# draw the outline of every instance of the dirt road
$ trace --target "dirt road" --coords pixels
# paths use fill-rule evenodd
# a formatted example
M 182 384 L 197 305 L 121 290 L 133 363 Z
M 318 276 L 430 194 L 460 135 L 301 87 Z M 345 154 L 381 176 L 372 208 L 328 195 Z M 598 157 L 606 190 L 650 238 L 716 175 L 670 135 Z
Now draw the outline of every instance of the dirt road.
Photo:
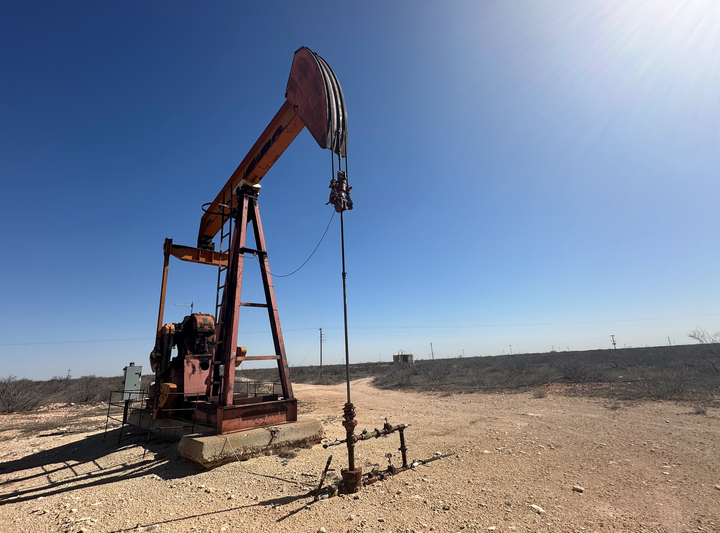
M 152 439 L 144 456 L 144 436 L 127 437 L 117 449 L 117 429 L 103 441 L 104 416 L 84 417 L 77 405 L 29 415 L 2 415 L 0 431 L 0 532 L 110 532 L 133 531 L 180 532 L 334 532 L 358 531 L 417 532 L 605 532 L 609 531 L 658 532 L 720 531 L 720 468 L 718 461 L 720 418 L 714 408 L 699 416 L 688 406 L 667 402 L 648 402 L 631 406 L 568 396 L 552 390 L 542 399 L 530 393 L 502 394 L 433 395 L 376 390 L 363 380 L 353 382 L 352 393 L 359 420 L 358 429 L 381 427 L 386 415 L 392 423 L 412 423 L 406 434 L 410 458 L 427 459 L 437 452 L 457 454 L 367 488 L 355 496 L 336 497 L 313 504 L 307 495 L 331 452 L 338 471 L 347 461 L 344 447 L 295 450 L 295 457 L 266 456 L 205 471 L 178 457 L 175 444 Z M 302 415 L 322 419 L 328 438 L 343 437 L 341 417 L 345 386 L 295 385 Z M 397 435 L 357 444 L 358 463 L 368 469 L 375 465 L 386 466 L 385 452 L 399 456 Z M 23 436 L 15 427 L 20 421 L 45 427 L 37 436 Z

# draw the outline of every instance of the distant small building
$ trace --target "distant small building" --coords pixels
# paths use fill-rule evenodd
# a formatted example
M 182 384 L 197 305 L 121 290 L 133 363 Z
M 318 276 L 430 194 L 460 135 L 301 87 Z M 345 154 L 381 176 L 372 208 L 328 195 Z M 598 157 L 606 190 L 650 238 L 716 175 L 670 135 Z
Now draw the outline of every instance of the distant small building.
M 413 354 L 400 351 L 398 354 L 393 354 L 393 364 L 400 363 L 414 364 L 414 358 Z

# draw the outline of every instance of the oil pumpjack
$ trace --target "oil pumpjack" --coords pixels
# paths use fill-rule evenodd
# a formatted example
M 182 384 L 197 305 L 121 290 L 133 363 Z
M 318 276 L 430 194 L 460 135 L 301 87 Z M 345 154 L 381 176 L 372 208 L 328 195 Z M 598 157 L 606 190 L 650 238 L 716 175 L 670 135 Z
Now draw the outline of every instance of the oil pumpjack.
M 293 393 L 258 204 L 259 182 L 305 126 L 322 148 L 331 150 L 337 160 L 337 175 L 334 166 L 329 203 L 340 213 L 353 207 L 347 177 L 347 117 L 343 93 L 335 74 L 323 59 L 305 46 L 295 52 L 285 95 L 286 100 L 214 200 L 204 205 L 196 247 L 178 245 L 166 238 L 164 245 L 164 262 L 155 347 L 149 357 L 155 378 L 151 400 L 154 418 L 192 416 L 194 421 L 214 426 L 220 434 L 297 420 L 297 402 Z M 192 313 L 179 323 L 164 324 L 164 308 L 170 257 L 194 263 L 216 266 L 218 277 L 215 314 Z M 275 353 L 268 355 L 247 355 L 247 348 L 237 345 L 240 307 L 267 308 Z M 264 396 L 251 396 L 234 392 L 235 370 L 243 361 L 276 360 L 279 373 L 280 389 Z M 255 256 L 259 262 L 265 302 L 245 302 L 241 300 L 242 280 L 246 253 Z M 246 247 L 246 240 L 251 230 L 255 248 Z

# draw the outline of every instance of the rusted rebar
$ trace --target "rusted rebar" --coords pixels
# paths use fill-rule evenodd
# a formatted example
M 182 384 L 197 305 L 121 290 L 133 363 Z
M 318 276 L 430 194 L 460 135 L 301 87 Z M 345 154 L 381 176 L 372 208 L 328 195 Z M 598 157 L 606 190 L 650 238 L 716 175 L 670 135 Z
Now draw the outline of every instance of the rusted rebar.
M 314 493 L 314 501 L 318 501 L 320 498 L 321 491 L 327 475 L 333 456 L 329 455 L 326 465 L 322 473 L 319 484 L 317 488 Z

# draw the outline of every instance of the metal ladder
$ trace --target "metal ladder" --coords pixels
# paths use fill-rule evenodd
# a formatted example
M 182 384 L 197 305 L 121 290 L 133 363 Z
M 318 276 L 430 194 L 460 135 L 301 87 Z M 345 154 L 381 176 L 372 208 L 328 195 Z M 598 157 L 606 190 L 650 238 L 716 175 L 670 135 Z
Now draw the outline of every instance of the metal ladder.
M 219 245 L 220 260 L 218 266 L 215 312 L 215 350 L 213 360 L 213 365 L 211 395 L 213 397 L 219 397 L 222 381 L 222 377 L 220 374 L 220 367 L 222 364 L 222 355 L 224 341 L 219 334 L 222 330 L 222 326 L 224 319 L 222 312 L 225 300 L 225 289 L 227 285 L 227 272 L 229 268 L 229 256 L 232 240 L 233 224 L 232 209 L 233 195 L 231 191 L 223 191 L 223 198 L 222 203 L 230 208 L 222 207 L 221 215 L 221 223 Z M 227 264 L 223 265 L 222 256 L 223 252 L 227 252 L 228 258 Z M 229 199 L 226 197 L 229 193 Z

